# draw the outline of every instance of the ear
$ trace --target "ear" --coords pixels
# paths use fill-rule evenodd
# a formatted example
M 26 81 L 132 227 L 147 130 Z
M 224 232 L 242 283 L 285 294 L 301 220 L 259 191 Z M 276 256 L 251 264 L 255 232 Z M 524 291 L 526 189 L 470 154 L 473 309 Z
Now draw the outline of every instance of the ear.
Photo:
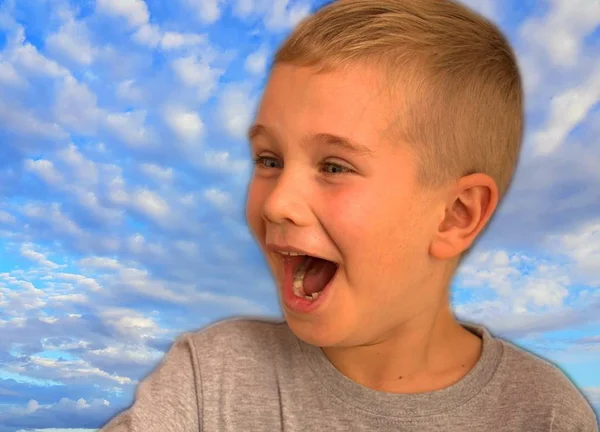
M 462 177 L 453 188 L 446 203 L 444 216 L 435 234 L 430 247 L 430 256 L 442 260 L 458 258 L 461 253 L 468 249 L 487 224 L 498 204 L 498 191 L 495 181 L 487 175 L 479 173 Z

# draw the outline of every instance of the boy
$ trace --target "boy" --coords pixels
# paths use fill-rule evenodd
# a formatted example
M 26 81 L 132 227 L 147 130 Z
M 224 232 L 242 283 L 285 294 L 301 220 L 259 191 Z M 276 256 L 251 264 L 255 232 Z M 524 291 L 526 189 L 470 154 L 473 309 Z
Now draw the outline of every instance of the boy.
M 285 322 L 250 319 L 227 320 L 178 338 L 157 369 L 138 386 L 135 403 L 101 430 L 106 431 L 491 431 L 598 431 L 596 418 L 583 396 L 557 368 L 493 336 L 483 327 L 458 323 L 449 308 L 449 285 L 462 256 L 485 227 L 508 188 L 518 158 L 523 132 L 523 101 L 521 80 L 513 52 L 497 27 L 457 3 L 444 0 L 340 0 L 328 5 L 300 24 L 278 52 L 249 137 L 256 165 L 248 192 L 246 218 L 278 285 Z

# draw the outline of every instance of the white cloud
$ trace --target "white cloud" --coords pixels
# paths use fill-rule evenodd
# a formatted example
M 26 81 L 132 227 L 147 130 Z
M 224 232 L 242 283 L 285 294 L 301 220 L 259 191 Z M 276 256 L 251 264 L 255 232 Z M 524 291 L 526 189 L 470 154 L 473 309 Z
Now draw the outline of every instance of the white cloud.
M 541 49 L 556 67 L 575 67 L 581 59 L 581 52 L 585 37 L 600 26 L 600 3 L 596 0 L 550 0 L 551 7 L 545 17 L 535 17 L 528 20 L 523 24 L 520 32 L 522 37 L 535 47 Z
M 131 251 L 137 254 L 142 254 L 146 252 L 150 252 L 154 255 L 159 256 L 163 255 L 163 251 L 159 245 L 148 243 L 143 235 L 139 234 L 132 235 L 127 241 L 128 246 Z
M 164 50 L 168 51 L 184 47 L 195 46 L 205 43 L 207 40 L 205 35 L 201 35 L 190 33 L 182 33 L 170 31 L 163 32 L 158 24 L 150 23 L 150 15 L 146 3 L 142 0 L 97 0 L 98 11 L 111 15 L 125 18 L 131 27 L 136 29 L 131 38 L 136 42 L 153 48 L 159 46 Z M 216 19 L 218 14 L 218 9 L 213 8 L 219 0 L 204 0 L 200 2 L 191 2 L 197 9 L 203 13 L 203 16 L 209 19 Z
M 61 280 L 65 280 L 73 282 L 87 290 L 96 291 L 96 292 L 101 291 L 102 288 L 96 280 L 79 274 L 65 273 L 54 273 L 53 278 Z
M 595 407 L 600 407 L 600 387 L 586 387 L 588 388 L 583 388 L 583 391 L 587 397 L 588 397 L 592 405 L 597 406 Z
M 94 61 L 95 51 L 90 42 L 89 38 L 89 34 L 86 24 L 80 21 L 76 21 L 72 15 L 68 14 L 66 21 L 59 29 L 56 33 L 49 35 L 46 40 L 46 45 L 50 50 L 63 55 L 76 62 L 83 65 L 89 65 Z
M 582 308 L 567 308 L 554 309 L 547 312 L 516 312 L 509 310 L 499 301 L 484 301 L 477 303 L 469 303 L 458 305 L 455 309 L 460 318 L 479 323 L 483 323 L 495 333 L 501 334 L 511 338 L 517 338 L 529 335 L 568 329 L 582 325 L 590 325 L 598 322 L 596 316 L 596 311 L 586 310 Z
M 52 162 L 47 160 L 25 160 L 25 168 L 42 178 L 47 183 L 60 188 L 74 194 L 80 205 L 84 208 L 95 218 L 104 222 L 113 224 L 121 221 L 123 211 L 107 207 L 101 204 L 96 193 L 85 188 L 85 186 L 92 186 L 97 184 L 99 174 L 96 165 L 92 162 L 84 158 L 74 145 L 70 145 L 60 150 L 57 154 L 62 161 L 71 168 L 70 172 L 62 170 L 70 177 L 68 181 L 63 174 L 57 170 Z
M 141 26 L 149 21 L 150 15 L 146 3 L 142 0 L 97 0 L 96 3 L 97 11 L 113 16 L 125 18 L 128 23 L 131 27 L 137 27 Z
M 290 5 L 290 0 L 237 0 L 235 4 L 234 11 L 236 15 L 242 18 L 246 18 L 254 14 L 262 15 L 265 26 L 268 30 L 275 31 L 287 30 L 295 26 L 304 18 L 310 14 L 311 7 L 308 2 L 302 3 L 294 3 Z
M 129 339 L 134 340 L 159 337 L 167 332 L 161 329 L 155 321 L 139 312 L 131 309 L 119 308 L 113 308 L 102 311 L 100 315 L 105 324 L 113 328 L 119 333 Z
M 4 61 L 0 60 L 0 84 L 7 84 L 16 87 L 21 87 L 27 84 L 25 79 L 19 75 L 11 63 Z
M 100 349 L 89 350 L 86 354 L 87 357 L 92 358 L 97 358 L 108 359 L 120 362 L 130 362 L 139 365 L 151 365 L 159 361 L 164 355 L 164 353 L 147 347 L 140 344 L 119 343 Z
M 266 49 L 263 48 L 259 50 L 252 53 L 246 58 L 245 65 L 245 70 L 252 75 L 261 76 L 265 74 L 267 65 L 267 61 L 268 53 Z
M 96 194 L 91 191 L 78 191 L 77 194 L 79 204 L 84 208 L 94 217 L 106 223 L 115 224 L 121 222 L 123 214 L 122 210 L 115 209 L 106 207 L 101 204 Z
M 23 279 L 22 272 L 17 270 L 10 273 L 0 273 L 0 280 L 3 280 L 0 284 L 0 305 L 7 315 L 14 315 L 9 321 L 11 326 L 22 327 L 26 324 L 24 316 L 16 316 L 28 311 L 36 311 L 48 305 L 44 299 L 46 293 L 42 290 L 38 289 L 31 281 Z
M 188 111 L 182 108 L 176 107 L 170 107 L 165 110 L 165 121 L 180 139 L 189 142 L 196 141 L 204 134 L 204 124 L 196 112 Z
M 121 266 L 119 262 L 116 259 L 103 257 L 92 256 L 92 257 L 81 258 L 78 262 L 80 266 L 85 267 L 100 269 L 113 269 L 111 270 L 119 269 Z
M 5 211 L 1 210 L 0 211 L 0 223 L 11 224 L 16 222 L 16 218 L 11 214 Z
M 47 258 L 44 254 L 34 250 L 32 243 L 27 243 L 22 245 L 20 249 L 21 255 L 46 267 L 54 269 L 60 267 L 57 263 L 47 259 Z
M 61 186 L 64 184 L 65 180 L 61 173 L 58 171 L 56 169 L 51 161 L 42 159 L 38 160 L 33 160 L 29 159 L 24 162 L 25 169 L 34 173 L 43 179 L 47 183 L 54 186 Z
M 86 295 L 77 293 L 73 293 L 71 294 L 67 294 L 51 295 L 47 298 L 50 300 L 57 303 L 70 303 L 85 304 L 89 303 L 89 299 Z
M 136 147 L 151 145 L 155 142 L 154 141 L 149 130 L 145 127 L 146 113 L 145 109 L 123 113 L 113 113 L 108 115 L 105 120 L 107 126 L 113 133 L 127 144 Z
M 171 215 L 171 211 L 164 199 L 154 192 L 147 189 L 138 189 L 133 195 L 133 201 L 132 203 L 136 209 L 151 218 L 159 222 L 163 222 Z
M 119 167 L 111 167 L 114 168 L 109 170 L 106 166 L 105 171 L 106 178 L 105 182 L 107 190 L 107 195 L 110 200 L 115 204 L 120 205 L 126 204 L 129 199 L 129 195 L 126 189 L 126 184 Z
M 225 2 L 222 0 L 204 0 L 200 1 L 194 0 L 185 0 L 187 5 L 193 10 L 200 21 L 206 24 L 212 24 L 216 22 L 221 16 L 222 11 L 221 10 L 222 4 Z
M 206 100 L 216 91 L 219 79 L 224 71 L 211 67 L 208 61 L 204 59 L 199 59 L 194 56 L 186 56 L 188 57 L 179 58 L 173 61 L 172 66 L 177 76 L 185 85 L 197 88 L 198 95 L 201 101 Z
M 173 179 L 173 168 L 164 168 L 156 164 L 145 163 L 140 165 L 140 170 L 146 175 L 156 181 L 160 183 L 170 183 Z
M 120 82 L 117 88 L 116 94 L 120 99 L 133 102 L 139 102 L 143 99 L 144 95 L 143 91 L 138 87 L 135 86 L 135 80 L 131 79 Z
M 542 71 L 540 71 L 540 67 L 536 59 L 531 56 L 519 55 L 517 59 L 522 78 L 526 100 L 530 100 L 540 86 L 542 79 Z
M 237 0 L 235 4 L 235 8 L 234 10 L 237 15 L 243 18 L 247 17 L 254 12 L 255 7 L 254 2 L 255 4 L 255 0 Z
M 265 26 L 269 29 L 275 31 L 287 30 L 288 29 L 294 27 L 303 19 L 309 15 L 311 7 L 309 3 L 295 3 L 290 8 L 290 0 L 273 0 L 272 5 L 265 19 Z
M 463 320 L 486 324 L 492 329 L 509 337 L 521 337 L 526 334 L 552 331 L 569 328 L 583 324 L 591 324 L 597 321 L 597 306 L 600 302 L 600 293 L 593 290 L 577 291 L 578 281 L 572 280 L 575 275 L 572 265 L 556 263 L 536 257 L 517 253 L 508 253 L 502 250 L 474 253 L 464 262 L 456 277 L 457 288 L 469 291 L 473 299 L 455 306 L 455 311 Z M 582 237 L 573 240 L 574 245 L 581 246 L 591 239 Z M 560 236 L 556 236 L 557 245 L 562 245 Z M 563 244 L 561 254 L 565 249 Z
M 600 100 L 600 62 L 597 62 L 596 67 L 590 73 L 585 81 L 572 88 L 570 88 L 553 98 L 550 107 L 550 113 L 545 126 L 533 136 L 533 141 L 537 154 L 547 154 L 553 152 L 563 143 L 570 132 L 574 129 L 576 125 L 583 121 L 590 111 Z
M 64 126 L 83 133 L 91 133 L 95 131 L 101 111 L 96 107 L 96 96 L 87 87 L 84 83 L 80 83 L 74 78 L 70 76 L 65 78 L 57 91 L 57 97 L 54 109 L 57 121 Z
M 565 267 L 520 254 L 509 254 L 503 250 L 474 254 L 464 262 L 457 274 L 457 282 L 462 288 L 475 290 L 488 289 L 493 290 L 504 308 L 515 313 L 524 313 L 549 308 L 558 308 L 562 307 L 569 293 L 568 288 L 571 282 Z
M 183 48 L 190 47 L 196 47 L 207 43 L 207 36 L 193 33 L 183 33 L 168 31 L 163 33 L 158 25 L 150 24 L 144 24 L 133 34 L 133 40 L 140 44 L 152 47 L 159 47 L 165 51 L 172 51 Z
M 179 250 L 189 256 L 197 256 L 199 251 L 199 249 L 198 244 L 195 243 L 190 241 L 180 240 L 176 242 L 175 242 L 174 246 Z
M 249 96 L 249 90 L 246 85 L 239 84 L 237 85 L 230 85 L 221 92 L 219 99 L 219 118 L 225 130 L 231 137 L 242 140 L 246 140 L 246 135 L 251 122 L 256 103 L 256 99 Z
M 185 47 L 200 45 L 205 44 L 208 42 L 207 36 L 202 34 L 187 33 L 171 32 L 165 32 L 162 37 L 161 43 L 161 47 L 165 50 L 173 50 Z
M 498 3 L 497 3 L 492 0 L 462 0 L 460 1 L 470 8 L 491 20 L 497 21 L 499 11 L 497 7 Z
M 130 378 L 114 374 L 110 374 L 96 367 L 94 367 L 84 360 L 65 360 L 59 361 L 56 359 L 47 358 L 36 356 L 28 357 L 32 367 L 37 367 L 43 370 L 51 369 L 51 373 L 58 378 L 63 379 L 75 380 L 85 378 L 99 378 L 116 382 L 120 384 L 128 384 L 132 382 Z M 90 407 L 85 400 L 80 399 L 70 408 L 81 409 Z
M 204 192 L 204 198 L 208 201 L 214 206 L 218 209 L 222 211 L 227 212 L 231 211 L 235 206 L 233 201 L 231 197 L 228 193 L 222 191 L 215 188 L 211 188 Z
M 54 139 L 64 139 L 68 137 L 68 133 L 64 130 L 56 123 L 46 122 L 39 119 L 31 112 L 22 110 L 18 106 L 13 105 L 9 106 L 5 105 L 4 102 L 0 101 L 0 124 L 6 129 L 17 133 L 21 135 Z
M 80 236 L 84 234 L 84 232 L 78 225 L 62 212 L 60 203 L 53 203 L 46 205 L 27 203 L 23 208 L 23 212 L 27 217 L 44 222 L 51 227 L 58 233 L 74 236 Z
M 249 161 L 245 160 L 238 160 L 232 159 L 230 153 L 226 151 L 205 151 L 202 163 L 204 168 L 212 171 L 240 175 L 247 173 L 247 172 L 251 166 Z
M 37 48 L 26 41 L 23 27 L 18 27 L 14 36 L 9 42 L 7 47 L 9 54 L 9 59 L 13 65 L 32 75 L 45 75 L 53 77 L 63 77 L 70 76 L 70 72 L 65 68 L 54 61 L 47 58 L 38 52 Z
M 78 182 L 82 182 L 86 184 L 90 184 L 94 185 L 98 183 L 99 177 L 98 168 L 94 162 L 84 157 L 75 145 L 70 144 L 57 152 L 58 159 L 60 159 L 72 169 L 72 174 L 74 174 Z
M 162 37 L 160 29 L 157 25 L 151 24 L 144 24 L 134 33 L 133 37 L 134 41 L 147 46 L 153 47 L 159 44 Z
M 573 259 L 578 270 L 587 276 L 587 283 L 591 286 L 600 286 L 600 267 L 598 264 L 600 261 L 600 220 L 596 220 L 584 224 L 572 232 L 558 236 L 554 235 L 549 236 L 551 240 L 559 240 L 559 246 L 556 250 L 566 254 Z
M 525 303 L 529 300 L 536 306 L 549 306 L 558 307 L 563 305 L 565 299 L 569 293 L 564 284 L 558 281 L 548 280 L 533 280 L 535 281 L 530 281 L 524 286 L 522 296 L 518 299 Z M 525 305 L 520 309 L 517 305 L 517 309 L 526 310 Z
M 70 414 L 84 409 L 90 411 L 98 409 L 100 407 L 106 408 L 110 405 L 109 401 L 102 399 L 92 399 L 89 404 L 85 399 L 81 398 L 77 401 L 66 398 L 61 398 L 60 402 L 53 404 L 46 404 L 42 405 L 38 401 L 33 399 L 29 401 L 26 407 L 22 409 L 14 408 L 9 409 L 11 415 L 20 414 L 27 414 L 35 412 L 41 413 L 43 411 L 49 414 L 49 418 L 57 415 L 64 416 L 68 413 Z M 88 432 L 93 429 L 65 429 L 45 428 L 43 429 L 30 429 L 26 432 Z M 42 362 L 46 365 L 50 365 L 52 363 L 46 362 Z

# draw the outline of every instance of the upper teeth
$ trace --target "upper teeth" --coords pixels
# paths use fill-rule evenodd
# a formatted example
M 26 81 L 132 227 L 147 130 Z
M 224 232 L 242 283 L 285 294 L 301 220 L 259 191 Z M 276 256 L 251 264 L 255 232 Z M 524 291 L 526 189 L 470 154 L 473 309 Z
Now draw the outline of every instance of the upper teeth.
M 282 251 L 280 252 L 282 255 L 297 256 L 304 256 L 307 254 L 295 252 L 290 252 Z

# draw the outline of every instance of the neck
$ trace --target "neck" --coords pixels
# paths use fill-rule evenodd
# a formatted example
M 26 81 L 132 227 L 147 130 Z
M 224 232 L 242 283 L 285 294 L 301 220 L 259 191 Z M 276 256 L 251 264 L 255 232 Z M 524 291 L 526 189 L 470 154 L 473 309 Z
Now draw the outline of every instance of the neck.
M 482 342 L 478 337 L 462 327 L 451 312 L 449 305 L 445 305 L 437 311 L 415 317 L 393 329 L 374 343 L 353 347 L 327 347 L 322 349 L 329 361 L 343 374 L 361 385 L 377 390 L 398 393 L 417 393 L 433 391 L 448 387 L 458 381 L 470 371 L 480 357 Z

